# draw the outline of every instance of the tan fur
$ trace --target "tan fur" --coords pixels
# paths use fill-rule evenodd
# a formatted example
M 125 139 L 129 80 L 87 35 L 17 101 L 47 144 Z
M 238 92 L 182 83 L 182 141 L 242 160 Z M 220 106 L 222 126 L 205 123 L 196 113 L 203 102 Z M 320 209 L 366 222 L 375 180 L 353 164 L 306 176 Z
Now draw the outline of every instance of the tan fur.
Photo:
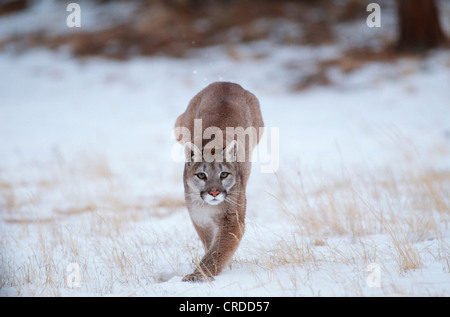
M 212 276 L 218 275 L 230 261 L 239 244 L 244 233 L 245 223 L 246 200 L 245 191 L 251 168 L 250 157 L 253 148 L 259 141 L 259 133 L 255 137 L 256 142 L 248 146 L 248 142 L 243 146 L 238 146 L 238 151 L 245 151 L 245 161 L 217 163 L 215 161 L 211 163 L 199 162 L 186 163 L 184 173 L 185 198 L 191 219 L 200 238 L 205 247 L 206 253 L 193 273 L 184 277 L 182 281 L 195 281 L 212 279 Z M 236 84 L 225 82 L 217 82 L 208 86 L 193 97 L 184 113 L 177 118 L 175 128 L 184 127 L 190 130 L 192 138 L 188 140 L 179 135 L 177 139 L 182 144 L 189 141 L 194 143 L 194 119 L 202 119 L 202 132 L 209 127 L 218 127 L 223 133 L 223 149 L 230 141 L 225 138 L 227 127 L 241 127 L 245 129 L 253 126 L 257 131 L 264 126 L 257 98 L 251 93 Z M 192 194 L 192 182 L 199 182 L 195 175 L 199 168 L 205 168 L 210 174 L 219 173 L 222 168 L 231 172 L 227 182 L 235 182 L 226 192 L 223 184 L 218 181 L 210 180 L 210 184 L 205 181 L 205 187 L 208 192 L 212 186 L 227 193 L 225 200 L 217 205 L 208 205 L 201 201 L 197 193 Z M 201 143 L 203 148 L 211 139 L 202 139 Z

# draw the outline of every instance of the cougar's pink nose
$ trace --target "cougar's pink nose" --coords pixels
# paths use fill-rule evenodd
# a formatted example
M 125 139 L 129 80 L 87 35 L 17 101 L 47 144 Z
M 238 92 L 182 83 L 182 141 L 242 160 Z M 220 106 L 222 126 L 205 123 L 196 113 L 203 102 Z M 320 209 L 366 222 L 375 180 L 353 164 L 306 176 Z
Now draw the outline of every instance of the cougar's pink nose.
M 220 194 L 220 191 L 216 190 L 217 189 L 212 189 L 209 193 L 214 197 L 215 197 Z

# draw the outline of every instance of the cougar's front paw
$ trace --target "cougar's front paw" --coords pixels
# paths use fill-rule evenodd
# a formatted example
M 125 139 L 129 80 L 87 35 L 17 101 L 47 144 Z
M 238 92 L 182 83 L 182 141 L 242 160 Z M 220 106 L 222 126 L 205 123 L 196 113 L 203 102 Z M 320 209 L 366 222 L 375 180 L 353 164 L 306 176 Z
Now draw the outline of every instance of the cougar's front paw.
M 206 276 L 206 275 L 199 272 L 195 272 L 187 275 L 183 277 L 182 281 L 187 282 L 199 282 L 212 281 L 215 279 L 211 276 Z

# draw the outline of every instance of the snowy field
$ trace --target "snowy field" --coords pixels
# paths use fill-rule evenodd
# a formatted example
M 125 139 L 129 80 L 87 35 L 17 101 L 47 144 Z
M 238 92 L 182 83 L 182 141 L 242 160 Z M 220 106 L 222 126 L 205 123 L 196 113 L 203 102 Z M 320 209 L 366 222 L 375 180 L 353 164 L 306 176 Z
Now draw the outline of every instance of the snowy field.
M 291 86 L 303 70 L 310 67 L 311 55 L 318 59 L 339 56 L 337 47 L 274 47 L 268 43 L 261 42 L 245 46 L 234 46 L 232 55 L 223 46 L 199 50 L 186 59 L 140 58 L 120 62 L 94 58 L 76 61 L 63 52 L 36 50 L 17 55 L 4 51 L 0 56 L 0 296 L 423 296 L 450 296 L 450 53 L 435 52 L 425 59 L 404 58 L 390 64 L 374 63 L 346 75 L 337 69 L 330 74 L 332 85 L 294 92 Z M 174 161 L 172 129 L 176 117 L 183 112 L 191 97 L 208 84 L 219 80 L 238 82 L 259 98 L 266 127 L 279 129 L 279 166 L 275 173 L 260 173 L 261 162 L 254 163 L 247 190 L 247 230 L 229 268 L 209 283 L 188 283 L 180 281 L 203 255 L 203 248 L 190 221 L 184 202 L 182 177 L 183 163 Z

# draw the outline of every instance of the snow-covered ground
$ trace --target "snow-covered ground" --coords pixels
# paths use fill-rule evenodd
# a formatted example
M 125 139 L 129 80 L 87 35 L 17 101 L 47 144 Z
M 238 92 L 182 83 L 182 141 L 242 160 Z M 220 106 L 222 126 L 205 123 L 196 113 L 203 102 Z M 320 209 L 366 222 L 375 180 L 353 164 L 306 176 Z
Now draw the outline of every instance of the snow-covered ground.
M 140 58 L 119 62 L 95 58 L 76 60 L 62 52 L 33 50 L 17 56 L 6 52 L 0 54 L 0 295 L 64 295 L 227 296 L 401 296 L 410 295 L 429 296 L 450 294 L 450 98 L 450 53 L 437 51 L 424 60 L 405 58 L 391 64 L 373 63 L 345 76 L 336 69 L 330 76 L 335 84 L 293 93 L 290 88 L 312 55 L 316 59 L 340 55 L 336 47 L 275 47 L 268 43 L 254 43 L 246 46 L 236 45 L 232 57 L 223 46 L 199 50 L 186 59 Z M 247 191 L 248 200 L 246 233 L 230 267 L 210 283 L 185 283 L 180 279 L 191 271 L 204 252 L 184 205 L 182 177 L 183 164 L 173 160 L 175 141 L 172 137 L 173 124 L 192 96 L 208 84 L 218 80 L 237 82 L 259 98 L 265 123 L 268 128 L 279 128 L 279 169 L 274 173 L 260 173 L 261 162 L 254 163 Z

